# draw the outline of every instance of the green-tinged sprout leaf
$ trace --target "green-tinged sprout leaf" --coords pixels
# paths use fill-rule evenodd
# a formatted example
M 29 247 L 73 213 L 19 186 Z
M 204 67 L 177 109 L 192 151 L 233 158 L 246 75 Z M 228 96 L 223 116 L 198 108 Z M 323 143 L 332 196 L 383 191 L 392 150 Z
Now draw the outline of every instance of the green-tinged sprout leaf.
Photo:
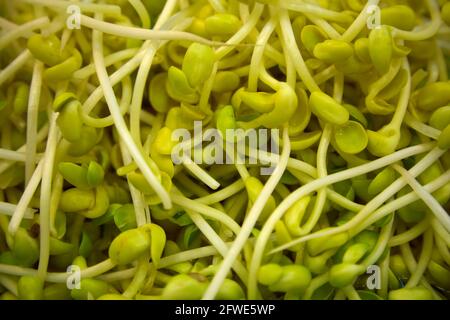
M 293 204 L 288 210 L 284 216 L 284 221 L 288 230 L 292 236 L 298 236 L 302 235 L 302 229 L 299 227 L 305 214 L 309 204 L 312 198 L 308 196 L 300 199 Z
M 186 77 L 191 87 L 195 88 L 199 86 L 205 82 L 210 76 L 212 72 L 215 60 L 214 50 L 209 46 L 197 43 L 192 43 L 189 47 L 184 57 L 182 66 L 182 70 Z M 170 69 L 169 71 L 169 79 L 170 77 Z
M 66 254 L 71 252 L 74 250 L 75 246 L 71 243 L 64 242 L 60 240 L 50 237 L 50 254 L 53 255 L 57 255 Z
M 303 133 L 298 136 L 292 137 L 290 143 L 291 141 L 291 150 L 295 151 L 304 150 L 309 148 L 316 144 L 319 141 L 322 134 L 322 131 L 316 130 L 317 131 Z
M 222 135 L 222 137 L 226 137 L 226 130 L 232 130 L 236 128 L 236 123 L 234 111 L 233 107 L 231 105 L 227 105 L 217 111 L 216 122 L 216 126 Z
M 208 283 L 206 282 L 202 282 L 189 275 L 185 274 L 180 274 L 171 278 L 163 290 L 162 297 L 163 299 L 172 300 L 197 300 L 201 299 L 202 295 L 206 291 Z
M 283 272 L 283 268 L 279 265 L 274 263 L 272 263 L 261 266 L 258 272 L 258 282 L 264 285 L 268 286 L 277 283 L 281 278 Z
M 387 72 L 390 66 L 392 60 L 393 52 L 393 42 L 391 32 L 387 26 L 381 26 L 370 31 L 369 37 L 369 52 L 372 62 L 376 69 L 381 75 Z
M 327 122 L 338 125 L 344 125 L 349 119 L 349 112 L 333 98 L 322 92 L 316 91 L 311 94 L 309 102 L 310 103 L 311 111 L 320 119 Z
M 434 82 L 428 84 L 420 90 L 417 99 L 417 107 L 424 110 L 429 111 L 433 111 L 450 103 L 450 82 L 448 81 L 446 82 Z
M 420 287 L 408 288 L 404 288 L 390 291 L 388 297 L 389 300 L 433 300 L 433 296 L 431 292 L 427 289 L 425 287 L 419 286 Z
M 328 63 L 332 63 L 347 60 L 353 53 L 353 49 L 351 45 L 344 41 L 336 40 L 325 40 L 324 42 L 317 44 L 314 48 L 313 52 L 315 57 Z
M 83 256 L 78 256 L 73 259 L 72 265 L 78 266 L 81 269 L 79 270 L 83 270 L 87 268 L 88 267 L 87 264 L 86 258 Z
M 358 295 L 360 296 L 361 300 L 384 300 L 380 296 L 375 293 L 371 291 L 365 290 L 357 290 Z
M 304 259 L 304 263 L 307 268 L 314 274 L 320 274 L 325 272 L 328 268 L 328 261 L 330 256 L 328 251 L 325 251 L 325 252 L 317 256 L 312 256 L 307 253 L 305 253 Z
M 283 292 L 301 292 L 308 286 L 311 281 L 311 274 L 309 270 L 305 267 L 301 265 L 289 265 L 287 266 L 283 266 L 283 271 L 280 279 L 275 283 L 269 286 L 270 291 Z
M 236 282 L 230 279 L 225 279 L 220 288 L 216 296 L 217 301 L 218 300 L 241 300 L 245 299 L 245 294 L 241 286 Z
M 79 248 L 79 254 L 84 257 L 86 258 L 89 257 L 93 250 L 93 243 L 90 236 L 89 236 L 87 232 L 83 231 L 82 233 L 81 242 Z
M 314 256 L 319 254 L 329 249 L 338 247 L 342 245 L 347 241 L 349 236 L 347 232 L 341 232 L 343 233 L 338 233 L 330 236 L 313 239 L 309 240 L 306 245 L 308 252 Z M 327 230 L 326 228 L 322 230 Z
M 88 218 L 93 219 L 97 218 L 101 216 L 107 212 L 109 205 L 109 197 L 105 187 L 101 185 L 95 189 L 95 202 L 94 206 L 78 212 Z
M 101 296 L 112 292 L 112 288 L 110 286 L 107 282 L 95 279 L 91 279 L 82 279 L 80 283 L 80 289 L 75 289 L 77 288 L 71 290 L 71 295 L 73 299 L 78 300 L 90 300 L 99 298 Z
M 64 212 L 77 212 L 88 209 L 94 206 L 95 202 L 95 193 L 91 191 L 81 190 L 76 188 L 72 188 L 67 190 L 62 193 L 60 203 L 60 209 Z
M 335 287 L 339 288 L 343 288 L 351 284 L 355 281 L 357 277 L 365 272 L 365 266 L 348 263 L 340 263 L 342 264 L 337 264 L 331 267 L 330 271 L 330 284 Z
M 374 196 L 378 195 L 380 193 L 386 189 L 389 185 L 395 181 L 397 175 L 396 174 L 395 170 L 390 167 L 388 167 L 379 172 L 375 177 L 370 183 L 368 189 L 368 191 L 369 195 Z
M 306 49 L 312 54 L 316 45 L 326 40 L 326 36 L 324 34 L 321 29 L 316 26 L 312 25 L 307 25 L 302 29 L 301 34 L 301 40 Z
M 390 269 L 394 272 L 397 277 L 401 279 L 407 279 L 409 276 L 409 271 L 402 257 L 402 256 L 395 254 L 390 257 L 389 264 Z
M 355 53 L 359 60 L 360 60 L 365 63 L 371 63 L 371 59 L 369 51 L 369 39 L 367 38 L 360 38 L 355 41 L 354 45 L 354 49 Z
M 57 283 L 55 284 L 51 284 L 45 287 L 43 291 L 43 299 L 46 300 L 53 300 L 51 301 L 60 300 L 70 300 L 71 298 L 70 291 L 65 283 Z
M 167 93 L 165 87 L 167 80 L 167 73 L 159 73 L 152 78 L 150 82 L 149 89 L 149 98 L 151 106 L 158 112 L 164 113 L 168 111 L 171 103 L 170 98 Z
M 254 110 L 261 113 L 269 112 L 273 110 L 275 101 L 275 96 L 271 94 L 262 92 L 257 92 L 239 91 L 241 101 L 248 106 Z
M 241 21 L 234 15 L 226 13 L 219 13 L 205 19 L 205 28 L 207 33 L 211 35 L 218 36 L 223 36 L 232 35 L 236 33 L 240 29 L 241 25 Z
M 221 71 L 217 73 L 215 77 L 212 89 L 213 92 L 222 93 L 227 92 L 234 91 L 239 88 L 240 82 L 240 78 L 238 74 L 234 72 L 230 71 Z
M 22 228 L 19 228 L 16 233 L 14 239 L 14 243 L 12 249 L 13 254 L 15 258 L 22 265 L 27 267 L 31 267 L 33 265 L 38 261 L 39 257 L 39 249 L 38 240 L 33 238 L 29 235 L 28 231 Z
M 438 284 L 438 286 L 447 290 L 449 290 L 450 288 L 450 271 L 442 265 L 439 264 L 432 260 L 429 262 L 427 269 L 429 272 L 434 281 Z
M 75 142 L 81 139 L 82 130 L 83 124 L 81 117 L 81 106 L 80 102 L 76 100 L 72 100 L 65 105 L 60 111 L 57 121 L 58 126 L 60 129 L 64 138 L 70 142 Z
M 70 79 L 75 71 L 77 71 L 82 65 L 82 58 L 80 53 L 75 49 L 72 56 L 63 62 L 59 64 L 49 68 L 44 71 L 44 78 L 49 81 L 62 81 Z
M 353 245 L 352 245 L 348 248 L 344 254 L 342 261 L 345 263 L 357 263 L 368 251 L 369 247 L 367 244 L 363 243 L 358 243 Z
M 268 128 L 276 128 L 280 126 L 289 121 L 294 114 L 298 106 L 298 101 L 297 96 L 295 92 L 291 87 L 284 83 L 282 83 L 278 91 L 274 94 L 274 98 L 275 104 L 273 110 L 270 111 L 261 115 L 255 119 L 247 122 L 239 122 L 240 126 L 244 128 L 244 129 L 248 129 L 262 125 Z
M 122 232 L 118 235 L 112 242 L 109 248 L 109 256 L 112 261 L 120 265 L 125 265 L 130 263 L 136 260 L 146 252 L 150 250 L 151 241 L 150 236 L 145 230 L 139 229 L 133 229 Z
M 158 266 L 159 262 L 164 250 L 166 242 L 166 235 L 164 229 L 158 225 L 153 223 L 151 224 L 147 224 L 141 227 L 140 228 L 150 233 L 151 239 L 151 257 L 154 264 Z
M 62 62 L 63 58 L 61 54 L 61 44 L 59 39 L 53 34 L 45 39 L 41 34 L 37 34 L 32 36 L 28 39 L 28 49 L 30 50 L 34 57 L 43 62 L 49 66 L 54 66 Z
M 356 154 L 364 150 L 368 143 L 368 137 L 366 131 L 363 126 L 359 123 L 354 121 L 349 121 L 342 126 L 336 127 L 334 137 L 337 145 L 340 150 L 346 153 L 352 154 Z
M 400 139 L 400 130 L 395 129 L 391 126 L 387 125 L 378 131 L 367 130 L 368 139 L 368 149 L 370 153 L 376 156 L 381 157 L 386 156 L 393 153 L 396 149 L 399 143 Z
M 91 161 L 88 166 L 87 171 L 87 177 L 86 175 L 88 185 L 91 187 L 96 187 L 102 184 L 104 176 L 104 170 L 102 166 L 96 162 L 95 161 Z
M 191 87 L 188 81 L 186 74 L 181 70 L 173 66 L 169 68 L 168 73 L 168 81 L 169 85 L 177 95 L 181 96 L 190 95 L 195 93 L 194 89 Z
M 87 180 L 87 169 L 83 167 L 70 162 L 62 162 L 58 164 L 58 169 L 63 178 L 67 181 L 72 185 L 80 189 L 87 190 L 91 188 Z
M 21 300 L 42 300 L 44 297 L 43 290 L 44 286 L 44 282 L 39 277 L 35 276 L 22 276 L 17 283 L 18 295 Z
M 443 129 L 438 139 L 438 146 L 442 149 L 446 150 L 450 148 L 450 124 L 448 125 L 447 125 L 445 129 Z
M 126 204 L 114 210 L 113 216 L 114 222 L 118 229 L 122 232 L 127 230 L 132 229 L 137 227 L 136 222 L 136 216 L 134 208 L 135 207 L 131 204 Z
M 434 111 L 430 118 L 430 120 L 428 121 L 430 125 L 439 130 L 442 130 L 446 128 L 446 126 L 450 124 L 450 106 L 446 106 L 438 109 Z
M 389 7 L 383 8 L 381 11 L 381 23 L 395 27 L 399 29 L 406 30 L 411 30 L 414 28 L 416 19 L 414 10 L 410 7 L 405 5 L 394 5 Z

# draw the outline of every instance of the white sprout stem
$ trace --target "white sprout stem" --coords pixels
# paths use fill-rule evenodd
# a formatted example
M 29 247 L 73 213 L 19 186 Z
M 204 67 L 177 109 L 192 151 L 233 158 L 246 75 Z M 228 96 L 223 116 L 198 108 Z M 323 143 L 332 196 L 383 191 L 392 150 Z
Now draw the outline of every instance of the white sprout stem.
M 422 185 L 418 183 L 416 179 L 405 169 L 397 165 L 392 166 L 400 173 L 410 186 L 416 193 L 420 198 L 429 208 L 436 218 L 449 233 L 450 231 L 450 218 L 448 214 L 445 210 L 439 203 L 430 193 L 426 191 Z
M 291 0 L 285 0 L 279 2 L 281 7 L 293 11 L 300 12 L 304 14 L 311 14 L 318 17 L 328 20 L 336 22 L 349 22 L 349 17 L 347 14 L 323 8 L 319 6 Z
M 432 230 L 429 230 L 424 233 L 423 238 L 423 243 L 420 257 L 415 269 L 412 273 L 408 281 L 404 287 L 408 288 L 416 287 L 419 282 L 427 268 L 429 262 L 431 258 L 433 246 L 433 235 Z
M 407 81 L 402 89 L 395 112 L 389 125 L 392 125 L 399 131 L 408 108 L 410 98 L 411 90 L 411 81 L 410 66 L 406 57 L 403 61 L 403 67 L 407 73 Z
M 411 275 L 414 273 L 417 267 L 417 264 L 408 242 L 405 244 L 400 246 L 400 250 L 404 261 Z M 442 300 L 442 298 L 437 294 L 433 288 L 423 276 L 420 280 L 420 283 L 425 287 L 432 292 L 433 296 L 436 300 Z
M 449 246 L 450 248 L 450 233 L 446 231 L 444 227 L 440 224 L 438 220 L 434 218 L 433 220 L 432 218 L 431 224 L 436 234 L 444 241 L 448 248 Z
M 200 214 L 187 210 L 187 213 L 191 219 L 201 232 L 223 257 L 227 256 L 229 251 L 229 247 L 227 245 L 214 230 Z M 246 284 L 248 279 L 248 273 L 240 260 L 234 260 L 231 266 L 234 270 L 243 283 Z
M 0 274 L 0 284 L 15 296 L 18 296 L 18 290 L 17 283 L 13 277 L 8 276 Z
M 396 193 L 407 184 L 403 178 L 399 178 L 383 191 L 371 200 L 358 214 L 345 224 L 328 230 L 324 230 L 299 238 L 277 248 L 270 253 L 276 252 L 296 244 L 304 242 L 313 239 L 331 235 L 351 229 L 361 222 L 394 194 Z M 424 171 L 438 159 L 441 157 L 444 151 L 438 148 L 434 148 L 419 162 L 409 171 L 411 175 L 415 177 Z M 301 187 L 291 195 L 296 194 L 295 197 L 298 197 L 299 194 L 303 195 L 304 190 L 300 193 Z M 348 170 L 346 170 L 336 174 L 336 175 L 344 173 L 344 175 L 348 174 Z M 367 164 L 369 166 L 374 164 L 377 160 Z M 329 175 L 328 179 L 336 177 L 333 175 Z M 356 175 L 352 174 L 349 178 L 355 177 Z M 354 169 L 363 167 L 365 165 L 353 168 Z M 319 179 L 315 181 L 320 181 L 323 179 Z M 334 181 L 331 183 L 335 183 L 338 181 Z M 308 194 L 312 191 L 308 190 Z
M 146 8 L 142 2 L 141 0 L 128 0 L 128 1 L 133 7 L 138 15 L 140 19 L 142 24 L 142 28 L 147 29 L 151 28 L 151 22 L 149 14 Z
M 401 39 L 411 41 L 418 41 L 425 40 L 434 36 L 437 32 L 442 23 L 439 7 L 438 3 L 434 0 L 427 0 L 425 1 L 430 12 L 431 18 L 431 22 L 424 28 L 416 29 L 411 31 L 407 31 L 396 29 L 393 30 L 393 36 L 398 39 Z
M 22 220 L 26 212 L 30 202 L 42 178 L 43 170 L 45 159 L 44 157 L 39 163 L 31 178 L 24 191 L 21 198 L 17 204 L 16 209 L 10 221 L 9 225 L 8 230 L 11 235 L 14 235 L 19 227 Z
M 371 14 L 369 8 L 374 7 L 372 6 L 377 6 L 379 2 L 379 0 L 369 0 L 358 16 L 354 21 L 347 29 L 343 35 L 342 34 L 341 40 L 348 42 L 350 42 L 360 33 L 362 29 L 366 26 L 367 20 Z
M 129 180 L 128 184 L 131 196 L 133 202 L 136 219 L 137 226 L 143 225 L 151 221 L 147 221 L 145 213 L 145 206 L 142 193 L 136 188 L 133 185 Z M 124 140 L 120 139 L 119 144 L 122 155 L 123 160 L 125 165 L 128 165 L 132 163 L 132 159 L 124 144 Z
M 0 202 L 0 214 L 4 214 L 7 215 L 12 216 L 17 209 L 17 205 L 16 205 L 9 203 L 4 202 Z M 31 208 L 26 208 L 24 214 L 23 218 L 26 219 L 33 219 L 34 217 L 35 210 Z
M 309 71 L 303 58 L 298 47 L 297 47 L 295 38 L 288 14 L 287 10 L 280 10 L 280 23 L 282 36 L 282 40 L 284 43 L 284 47 L 289 54 L 298 74 L 300 78 L 304 83 L 310 92 L 320 91 L 320 89 Z
M 93 35 L 93 42 L 94 62 L 96 67 L 97 75 L 105 96 L 110 112 L 114 120 L 115 126 L 133 158 L 147 181 L 162 201 L 164 208 L 169 209 L 172 207 L 170 196 L 155 176 L 146 162 L 138 147 L 136 146 L 121 114 L 119 106 L 109 79 L 105 66 L 104 67 L 103 54 L 102 33 L 98 31 L 94 30 Z
M 4 29 L 4 31 L 8 31 L 19 27 L 20 26 L 14 23 L 9 20 L 5 19 L 4 17 L 0 17 L 0 28 Z M 25 35 L 28 36 L 29 36 L 33 33 L 31 32 L 30 32 Z
M 0 71 L 0 85 L 1 85 L 12 77 L 19 70 L 26 64 L 26 62 L 32 58 L 32 56 L 31 52 L 27 49 L 26 49 L 19 55 L 5 68 Z
M 383 253 L 387 246 L 393 230 L 394 219 L 392 219 L 382 228 L 376 244 L 374 249 L 372 251 L 361 263 L 363 265 L 367 268 L 367 267 L 376 263 Z
M 249 179 L 250 175 L 245 165 L 237 163 L 236 162 L 235 166 L 238 172 L 241 177 L 241 178 L 244 182 L 248 177 Z
M 406 206 L 411 203 L 419 199 L 416 193 L 413 191 L 409 193 L 396 199 L 381 207 L 375 211 L 362 223 L 352 229 L 351 234 L 357 234 L 385 216 L 401 208 Z M 432 182 L 424 186 L 425 190 L 429 192 L 433 192 L 437 190 L 447 184 L 450 178 L 450 169 L 447 172 Z M 442 230 L 446 233 L 445 229 L 441 226 Z
M 259 235 L 256 242 L 249 272 L 249 290 L 256 290 L 257 284 L 256 274 L 264 253 L 264 249 L 277 221 L 281 219 L 284 213 L 299 199 L 322 187 L 333 184 L 337 182 L 349 179 L 381 168 L 408 157 L 428 151 L 432 148 L 432 144 L 423 144 L 416 146 L 407 148 L 387 156 L 366 164 L 329 175 L 323 178 L 317 179 L 301 187 L 295 191 L 279 205 L 268 218 Z M 285 246 L 280 246 L 277 251 L 284 249 Z M 306 236 L 299 239 L 305 239 L 309 236 Z M 286 247 L 291 246 L 289 243 Z M 317 232 L 315 236 L 317 237 Z
M 9 161 L 20 162 L 25 162 L 26 160 L 26 153 L 22 152 L 14 151 L 6 149 L 1 149 L 0 147 L 0 159 Z M 37 155 L 36 160 L 37 163 L 40 160 L 41 156 L 42 155 Z
M 228 54 L 234 49 L 235 45 L 241 43 L 251 32 L 254 28 L 258 21 L 264 9 L 264 5 L 256 3 L 254 7 L 252 12 L 247 22 L 242 26 L 240 30 L 229 39 L 223 47 L 217 49 L 215 53 L 217 62 Z
M 142 107 L 143 96 L 148 75 L 150 71 L 156 51 L 157 50 L 156 45 L 152 45 L 146 52 L 144 56 L 140 66 L 138 70 L 134 87 L 130 109 L 130 131 L 133 138 L 136 144 L 141 145 L 140 128 L 140 111 Z
M 45 124 L 39 131 L 37 135 L 36 139 L 38 143 L 44 140 L 46 137 L 48 133 L 48 124 Z M 4 172 L 9 168 L 16 162 L 12 161 L 5 161 L 4 163 L 0 164 L 0 174 Z M 15 151 L 18 152 L 25 153 L 26 151 L 26 144 L 22 146 L 17 150 Z
M 129 49 L 125 49 L 121 51 L 115 52 L 108 56 L 104 59 L 106 68 L 117 63 L 135 56 L 140 50 L 136 48 L 131 48 Z M 95 68 L 94 64 L 90 64 L 74 72 L 73 77 L 81 80 L 86 79 L 95 74 Z
M 232 264 L 237 258 L 249 237 L 269 197 L 272 193 L 286 168 L 290 152 L 290 143 L 287 126 L 283 131 L 283 137 L 284 145 L 280 160 L 272 174 L 258 196 L 252 207 L 248 213 L 243 223 L 241 230 L 237 236 L 226 256 L 205 293 L 203 299 L 209 300 L 214 298 L 228 273 Z
M 253 52 L 250 65 L 250 69 L 248 77 L 248 91 L 257 91 L 258 77 L 259 71 L 262 66 L 262 58 L 265 50 L 265 46 L 274 30 L 277 22 L 276 18 L 272 17 L 266 24 L 259 35 L 256 42 L 256 46 Z
M 239 179 L 228 186 L 216 192 L 200 198 L 195 199 L 195 202 L 196 201 L 203 204 L 208 205 L 220 202 L 229 198 L 234 195 L 240 191 L 245 187 L 243 181 Z
M 0 37 L 0 50 L 2 50 L 9 44 L 13 41 L 28 34 L 32 31 L 40 28 L 44 27 L 50 23 L 48 17 L 42 17 L 19 26 L 12 31 L 11 31 Z
M 440 137 L 441 131 L 433 127 L 426 125 L 426 124 L 419 121 L 412 116 L 408 113 L 405 116 L 405 123 L 410 127 L 416 131 L 435 140 L 436 140 Z
M 450 254 L 449 249 L 450 245 L 447 243 L 450 241 L 445 242 L 440 235 L 435 232 L 434 235 L 435 241 L 436 243 L 436 247 L 439 253 L 447 264 L 450 264 Z
M 327 176 L 327 172 L 326 159 L 328 149 L 330 142 L 332 130 L 332 124 L 327 124 L 324 129 L 318 149 L 317 159 L 318 177 L 319 179 Z M 312 213 L 304 225 L 301 229 L 302 235 L 309 233 L 314 227 L 317 223 L 323 211 L 324 206 L 326 201 L 326 187 L 321 187 L 323 188 L 318 189 L 317 194 Z
M 135 27 L 121 26 L 114 24 L 91 18 L 82 14 L 80 21 L 82 25 L 91 29 L 105 33 L 130 39 L 147 40 L 179 40 L 197 42 L 202 44 L 215 46 L 220 45 L 224 45 L 224 43 L 216 42 L 209 40 L 188 32 L 179 31 L 155 30 L 144 29 Z
M 81 269 L 80 277 L 81 279 L 88 278 L 93 278 L 98 276 L 112 269 L 116 266 L 109 258 L 97 264 L 82 270 Z M 12 265 L 0 264 L 0 274 L 4 273 L 5 274 L 16 276 L 37 276 L 38 271 L 34 269 L 21 267 Z M 57 273 L 55 272 L 48 272 L 45 280 L 49 282 L 56 283 L 65 283 L 70 275 L 70 273 L 64 272 Z
M 152 43 L 151 41 L 146 41 L 142 47 L 136 55 L 130 60 L 122 66 L 110 76 L 110 80 L 113 87 L 114 86 L 119 83 L 122 79 L 132 73 L 140 64 L 146 52 Z M 102 98 L 104 93 L 101 86 L 95 89 L 84 103 L 82 107 L 83 111 L 88 114 L 97 104 Z M 191 21 L 190 19 L 186 18 L 176 27 L 182 29 L 186 28 L 190 25 Z
M 172 199 L 174 203 L 182 207 L 199 213 L 205 216 L 220 222 L 236 234 L 240 234 L 241 228 L 238 223 L 225 213 L 219 210 L 197 202 L 194 200 L 189 199 L 179 194 L 172 193 Z
M 183 166 L 197 178 L 204 183 L 210 188 L 214 190 L 218 189 L 220 187 L 220 183 L 207 173 L 207 172 L 194 162 L 193 162 L 191 158 L 187 157 L 184 157 L 182 162 Z
M 53 113 L 50 120 L 50 127 L 44 159 L 44 163 L 42 171 L 42 178 L 40 200 L 40 212 L 39 217 L 40 233 L 40 251 L 38 271 L 38 276 L 43 280 L 45 280 L 49 261 L 50 249 L 50 217 L 51 195 L 52 180 L 56 149 L 59 136 L 58 128 L 56 124 L 57 114 Z
M 326 20 L 318 18 L 308 14 L 308 15 L 305 16 L 310 20 L 325 32 L 330 39 L 339 39 L 341 36 Z
M 130 109 L 130 126 L 131 134 L 134 139 L 136 144 L 141 144 L 140 129 L 140 114 L 144 92 L 148 76 L 156 53 L 158 48 L 163 43 L 157 43 L 153 42 L 151 47 L 147 50 L 144 55 L 138 70 L 134 87 Z M 161 15 L 158 19 L 154 29 L 160 29 L 160 26 L 167 22 L 168 16 L 166 15 Z M 170 8 L 174 7 L 170 4 Z M 147 10 L 144 8 L 145 12 Z M 136 0 L 129 0 L 134 1 Z
M 37 136 L 38 115 L 42 84 L 43 69 L 44 69 L 43 63 L 39 61 L 36 61 L 34 66 L 33 75 L 30 88 L 28 107 L 27 115 L 26 146 L 26 154 L 27 156 L 25 164 L 25 184 L 28 183 L 35 168 L 35 162 L 37 143 L 36 134 Z
M 221 13 L 225 13 L 226 11 L 225 7 L 222 4 L 221 0 L 208 0 L 209 3 L 213 9 L 217 12 Z
M 84 2 L 76 2 L 76 3 L 68 1 L 58 0 L 19 0 L 19 1 L 31 4 L 40 5 L 45 6 L 51 9 L 61 11 L 66 11 L 68 7 L 75 4 L 79 7 L 82 12 L 91 13 L 102 13 L 109 16 L 117 16 L 117 17 L 121 15 L 121 7 L 116 5 L 103 4 L 99 4 Z
M 430 219 L 426 218 L 406 231 L 400 234 L 398 234 L 394 236 L 389 240 L 388 244 L 391 248 L 392 247 L 398 246 L 411 241 L 415 239 L 425 232 L 429 227 L 430 225 Z

